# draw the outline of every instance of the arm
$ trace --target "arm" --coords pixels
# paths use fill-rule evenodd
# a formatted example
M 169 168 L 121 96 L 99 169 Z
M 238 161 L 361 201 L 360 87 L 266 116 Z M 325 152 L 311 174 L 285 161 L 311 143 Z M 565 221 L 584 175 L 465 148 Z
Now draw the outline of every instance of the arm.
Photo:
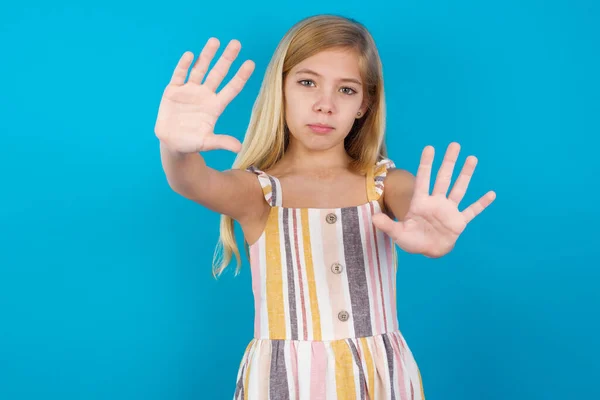
M 384 183 L 384 187 L 385 189 L 383 194 L 385 207 L 393 220 L 395 218 L 399 221 L 403 220 L 409 208 L 414 190 L 415 177 L 408 171 L 401 169 L 391 169 L 387 174 Z
M 254 175 L 246 171 L 234 169 L 221 172 L 207 166 L 203 157 L 198 153 L 192 153 L 184 154 L 170 151 L 161 143 L 160 147 L 161 161 L 169 186 L 177 193 L 184 197 L 200 204 L 211 210 L 231 217 L 239 221 L 260 210 L 264 200 L 262 193 Z

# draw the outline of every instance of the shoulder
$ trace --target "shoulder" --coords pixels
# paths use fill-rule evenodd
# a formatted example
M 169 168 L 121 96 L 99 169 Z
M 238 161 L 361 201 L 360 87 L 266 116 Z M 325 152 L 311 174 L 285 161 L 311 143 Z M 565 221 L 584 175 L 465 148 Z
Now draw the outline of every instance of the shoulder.
M 404 169 L 396 168 L 388 170 L 384 183 L 385 183 L 385 192 L 395 192 L 397 193 L 412 192 L 415 180 L 415 176 L 411 172 Z
M 404 169 L 398 168 L 397 167 L 394 161 L 388 158 L 384 158 L 376 163 L 374 175 L 376 180 L 380 181 L 382 184 L 381 190 L 385 186 L 385 192 L 391 191 L 396 192 L 412 191 L 412 187 L 414 183 L 415 176 L 410 172 Z
M 250 168 L 245 169 L 239 168 L 233 168 L 222 172 L 227 176 L 234 180 L 241 193 L 249 203 L 259 203 L 264 200 L 263 195 L 263 191 L 265 175 L 261 171 Z
M 414 189 L 415 176 L 410 172 L 404 169 L 395 168 L 389 170 L 385 178 L 384 184 L 385 188 L 383 195 L 383 200 L 384 206 L 391 218 L 402 219 L 408 211 L 412 197 Z

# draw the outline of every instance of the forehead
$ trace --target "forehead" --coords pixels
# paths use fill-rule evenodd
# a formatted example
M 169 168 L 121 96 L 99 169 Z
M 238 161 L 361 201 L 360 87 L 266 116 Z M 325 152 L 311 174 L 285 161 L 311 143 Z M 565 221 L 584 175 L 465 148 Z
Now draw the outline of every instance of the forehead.
M 359 54 L 354 50 L 350 49 L 328 49 L 315 54 L 296 65 L 291 71 L 293 74 L 302 69 L 309 69 L 327 77 L 360 78 Z

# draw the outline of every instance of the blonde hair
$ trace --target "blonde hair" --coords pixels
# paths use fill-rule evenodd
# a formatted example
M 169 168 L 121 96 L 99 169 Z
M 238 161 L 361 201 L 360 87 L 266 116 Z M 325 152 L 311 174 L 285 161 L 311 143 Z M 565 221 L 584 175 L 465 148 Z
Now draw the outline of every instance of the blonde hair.
M 355 50 L 359 55 L 359 62 L 368 108 L 363 117 L 356 120 L 345 140 L 345 149 L 353 160 L 350 169 L 364 173 L 378 161 L 388 156 L 384 140 L 386 114 L 382 66 L 375 43 L 371 35 L 363 25 L 352 19 L 340 16 L 327 14 L 308 17 L 295 24 L 285 35 L 279 43 L 266 70 L 263 82 L 253 108 L 249 124 L 242 147 L 235 160 L 232 168 L 245 169 L 252 165 L 259 169 L 267 170 L 275 165 L 283 156 L 287 146 L 289 133 L 285 124 L 283 86 L 286 77 L 290 70 L 299 63 L 321 51 L 329 49 L 342 48 Z M 218 277 L 229 264 L 234 253 L 237 261 L 236 275 L 240 272 L 241 263 L 234 232 L 234 220 L 226 215 L 221 215 L 220 236 L 213 261 L 213 277 Z M 218 263 L 217 256 L 220 247 L 223 251 L 222 258 Z M 246 255 L 249 259 L 249 247 L 245 240 Z

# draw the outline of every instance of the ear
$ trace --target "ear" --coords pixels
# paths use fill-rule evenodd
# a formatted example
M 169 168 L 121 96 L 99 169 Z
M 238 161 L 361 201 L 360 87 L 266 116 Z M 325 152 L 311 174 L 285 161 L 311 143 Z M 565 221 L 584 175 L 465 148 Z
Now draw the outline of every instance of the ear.
M 357 115 L 356 118 L 359 119 L 363 117 L 368 109 L 369 104 L 367 100 L 364 100 L 360 108 L 357 112 Z M 359 112 L 360 114 L 359 116 L 358 114 Z

